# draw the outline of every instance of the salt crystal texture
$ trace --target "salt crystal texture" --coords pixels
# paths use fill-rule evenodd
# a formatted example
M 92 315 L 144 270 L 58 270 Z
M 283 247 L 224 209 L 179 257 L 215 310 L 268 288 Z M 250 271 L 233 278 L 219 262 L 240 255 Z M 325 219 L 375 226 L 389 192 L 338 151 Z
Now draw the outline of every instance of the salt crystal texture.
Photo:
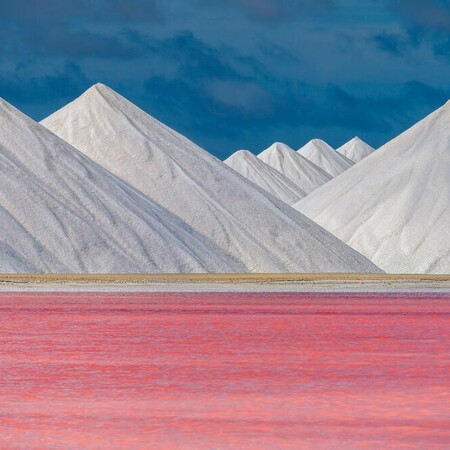
M 371 154 L 375 151 L 375 149 L 363 141 L 359 137 L 355 137 L 355 138 L 351 140 L 336 150 L 340 154 L 341 154 L 355 163 L 357 163 Z
M 347 170 L 355 164 L 352 161 L 334 150 L 334 149 L 325 142 L 319 139 L 312 140 L 299 150 L 298 153 L 312 162 L 332 176 L 334 177 Z
M 208 239 L 186 225 L 183 221 L 149 199 L 141 193 L 99 166 L 42 126 L 33 121 L 6 102 L 0 99 L 0 273 L 119 273 L 237 272 L 246 267 Z
M 259 159 L 278 171 L 306 193 L 308 194 L 332 179 L 330 175 L 285 144 L 281 143 L 275 143 L 258 155 Z
M 184 137 L 156 120 L 104 85 L 96 85 L 73 102 L 43 121 L 44 125 L 92 159 L 142 192 L 150 198 L 184 220 L 192 227 L 244 263 L 247 270 L 254 272 L 377 272 L 378 268 L 339 240 L 280 200 L 265 194 L 257 187 L 220 161 Z
M 290 205 L 294 204 L 307 195 L 307 194 L 298 187 L 291 181 L 279 172 L 266 164 L 250 152 L 245 150 L 240 150 L 232 155 L 224 161 L 227 165 L 253 183 Z
M 366 256 L 385 271 L 395 273 L 450 273 L 450 102 L 445 105 L 350 169 L 296 204 L 295 207 Z

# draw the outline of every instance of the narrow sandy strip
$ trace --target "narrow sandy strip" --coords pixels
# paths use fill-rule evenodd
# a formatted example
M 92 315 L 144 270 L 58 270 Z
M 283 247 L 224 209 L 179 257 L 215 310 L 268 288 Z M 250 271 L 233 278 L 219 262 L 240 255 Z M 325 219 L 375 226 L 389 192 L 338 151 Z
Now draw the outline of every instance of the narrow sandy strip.
M 361 274 L 181 274 L 168 274 L 166 275 L 0 275 L 0 291 L 9 292 L 21 292 L 28 291 L 35 292 L 58 291 L 103 292 L 423 292 L 450 293 L 450 275 L 407 275 Z

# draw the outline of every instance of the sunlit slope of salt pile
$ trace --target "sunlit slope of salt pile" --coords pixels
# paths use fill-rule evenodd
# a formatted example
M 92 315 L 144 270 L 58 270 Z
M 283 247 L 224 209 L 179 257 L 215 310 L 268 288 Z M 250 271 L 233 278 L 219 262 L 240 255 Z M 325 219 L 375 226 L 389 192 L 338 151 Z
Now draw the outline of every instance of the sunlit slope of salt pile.
M 87 158 L 68 144 L 5 102 L 0 101 L 0 273 L 28 272 L 61 273 L 104 273 L 238 271 L 244 267 L 206 238 L 195 232 L 182 221 Z
M 334 177 L 347 170 L 355 164 L 353 162 L 344 156 L 338 153 L 330 146 L 325 142 L 319 139 L 312 140 L 299 150 L 298 153 L 312 162 L 332 176 Z
M 368 257 L 386 271 L 401 273 L 450 273 L 450 102 L 443 107 L 344 173 L 297 204 L 297 208 Z
M 294 183 L 298 187 L 308 194 L 332 179 L 330 175 L 302 156 L 297 153 L 287 145 L 282 143 L 275 143 L 258 155 L 259 159 L 279 172 Z
M 290 205 L 294 204 L 306 196 L 306 193 L 299 188 L 291 181 L 276 170 L 266 164 L 250 152 L 245 150 L 240 150 L 232 155 L 224 162 L 234 170 L 261 188 Z
M 243 262 L 251 272 L 365 272 L 378 270 L 373 264 L 330 234 L 283 202 L 265 194 L 257 187 L 220 161 L 187 139 L 151 117 L 106 86 L 96 85 L 78 99 L 44 121 L 46 126 L 112 172 L 128 182 L 171 211 Z
M 354 138 L 336 150 L 340 154 L 344 156 L 349 159 L 355 163 L 357 163 L 368 156 L 376 150 L 358 137 Z

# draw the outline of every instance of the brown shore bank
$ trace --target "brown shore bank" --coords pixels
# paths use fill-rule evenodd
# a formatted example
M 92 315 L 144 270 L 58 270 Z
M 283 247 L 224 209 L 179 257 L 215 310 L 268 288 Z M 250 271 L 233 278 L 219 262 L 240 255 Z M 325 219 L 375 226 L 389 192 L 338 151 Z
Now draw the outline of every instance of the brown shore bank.
M 149 290 L 153 291 L 164 290 L 185 291 L 197 290 L 201 291 L 228 290 L 267 290 L 306 291 L 310 290 L 329 291 L 347 291 L 409 290 L 413 291 L 434 290 L 446 292 L 450 292 L 450 275 L 394 274 L 4 274 L 0 274 L 0 289 L 5 290 L 13 289 L 68 290 Z

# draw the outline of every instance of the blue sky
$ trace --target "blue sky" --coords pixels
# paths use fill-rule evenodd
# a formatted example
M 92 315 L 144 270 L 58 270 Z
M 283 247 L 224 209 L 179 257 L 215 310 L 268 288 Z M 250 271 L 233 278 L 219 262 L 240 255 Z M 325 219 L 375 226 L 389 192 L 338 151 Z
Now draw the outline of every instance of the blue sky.
M 96 82 L 104 82 L 151 114 L 187 136 L 219 157 L 223 158 L 244 147 L 257 153 L 276 141 L 283 141 L 295 148 L 318 136 L 336 147 L 357 135 L 378 147 L 450 99 L 450 0 L 108 0 L 3 0 L 0 6 L 0 95 L 37 120 L 42 119 L 74 98 Z

